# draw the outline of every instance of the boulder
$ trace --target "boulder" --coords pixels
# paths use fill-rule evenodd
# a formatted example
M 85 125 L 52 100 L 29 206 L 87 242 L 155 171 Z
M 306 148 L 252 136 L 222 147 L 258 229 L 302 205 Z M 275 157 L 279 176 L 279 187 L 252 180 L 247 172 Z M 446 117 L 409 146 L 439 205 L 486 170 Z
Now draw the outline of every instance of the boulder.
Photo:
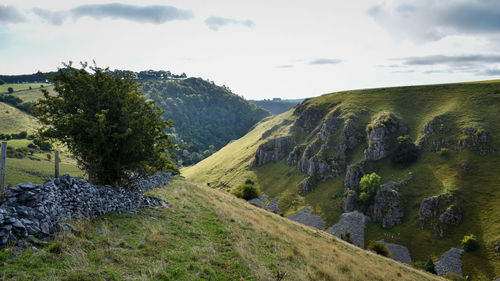
M 409 251 L 407 247 L 400 245 L 392 243 L 388 243 L 383 240 L 379 240 L 378 242 L 385 244 L 392 254 L 391 258 L 402 263 L 406 264 L 411 265 L 411 256 Z
M 451 248 L 451 249 L 443 254 L 435 264 L 435 269 L 436 273 L 440 276 L 444 276 L 446 273 L 451 272 L 462 276 L 462 267 L 461 256 L 464 250 L 455 248 Z
M 249 200 L 247 201 L 251 204 L 262 208 L 264 207 L 268 197 L 270 197 L 266 194 L 262 194 L 260 197 Z
M 287 217 L 289 219 L 304 225 L 322 230 L 325 228 L 325 223 L 321 217 L 321 216 L 311 214 L 312 208 L 311 206 L 308 206 L 297 213 Z
M 279 215 L 280 214 L 280 210 L 278 205 L 279 199 L 279 197 L 277 197 L 271 201 L 265 208 L 267 210 L 275 213 Z
M 357 211 L 347 213 L 343 213 L 338 223 L 334 225 L 327 230 L 327 233 L 336 236 L 340 238 L 342 234 L 349 233 L 353 244 L 359 247 L 364 248 L 364 232 L 366 221 L 366 217 L 361 213 Z
M 368 208 L 367 212 L 370 217 L 373 221 L 380 222 L 382 223 L 382 227 L 386 228 L 390 228 L 394 226 L 402 223 L 403 213 L 403 208 L 400 197 L 399 192 L 399 184 L 390 180 L 389 182 L 383 184 L 377 191 L 374 199 L 374 203 Z
M 366 162 L 362 161 L 360 163 L 348 166 L 346 173 L 346 175 L 344 181 L 344 191 L 357 188 L 361 179 L 364 175 L 364 166 Z
M 353 190 L 349 190 L 346 197 L 344 201 L 344 205 L 343 208 L 345 213 L 354 211 L 356 207 L 356 203 L 358 198 L 357 193 Z

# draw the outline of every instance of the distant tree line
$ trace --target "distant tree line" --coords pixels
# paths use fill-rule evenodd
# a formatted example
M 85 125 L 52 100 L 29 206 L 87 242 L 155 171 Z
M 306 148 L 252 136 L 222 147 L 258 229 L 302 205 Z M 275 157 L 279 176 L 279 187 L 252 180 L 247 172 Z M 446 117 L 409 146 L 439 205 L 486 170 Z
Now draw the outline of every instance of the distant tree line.
M 172 137 L 172 141 L 181 147 L 176 153 L 179 164 L 190 165 L 198 162 L 209 156 L 232 140 L 237 139 L 247 133 L 250 128 L 263 118 L 270 115 L 267 111 L 249 102 L 243 98 L 231 92 L 227 87 L 217 86 L 212 82 L 197 78 L 189 78 L 178 80 L 167 80 L 161 81 L 154 79 L 143 81 L 141 89 L 150 99 L 156 99 L 157 104 L 165 111 L 164 118 L 173 120 L 174 127 L 167 130 Z
M 51 77 L 57 73 L 55 72 L 47 72 L 43 73 L 39 72 L 39 73 L 32 74 L 16 75 L 0 75 L 0 80 L 7 84 L 24 83 L 45 83 Z

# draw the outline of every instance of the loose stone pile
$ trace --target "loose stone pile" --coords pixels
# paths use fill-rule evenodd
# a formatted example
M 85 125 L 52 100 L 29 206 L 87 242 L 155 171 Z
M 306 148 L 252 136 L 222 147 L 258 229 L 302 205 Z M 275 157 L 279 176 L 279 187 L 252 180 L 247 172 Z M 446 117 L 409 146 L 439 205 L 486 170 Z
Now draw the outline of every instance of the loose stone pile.
M 61 230 L 75 231 L 74 227 L 64 222 L 70 220 L 91 219 L 103 214 L 113 211 L 123 211 L 143 208 L 168 207 L 168 203 L 160 199 L 145 195 L 144 191 L 149 190 L 156 186 L 162 186 L 172 179 L 170 173 L 158 173 L 149 179 L 142 178 L 131 183 L 137 188 L 132 188 L 105 186 L 95 186 L 82 178 L 72 178 L 68 175 L 64 175 L 58 178 L 48 180 L 43 184 L 22 183 L 13 187 L 9 187 L 4 199 L 0 204 L 0 244 L 4 245 L 10 241 L 13 243 L 24 238 L 31 240 L 35 237 L 42 239 L 53 235 Z

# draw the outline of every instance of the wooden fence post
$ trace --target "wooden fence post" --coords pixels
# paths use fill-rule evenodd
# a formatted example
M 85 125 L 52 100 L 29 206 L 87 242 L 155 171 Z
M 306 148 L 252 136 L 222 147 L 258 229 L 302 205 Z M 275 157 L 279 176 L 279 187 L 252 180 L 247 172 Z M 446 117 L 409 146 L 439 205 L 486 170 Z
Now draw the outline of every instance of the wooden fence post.
M 5 185 L 6 171 L 6 164 L 7 146 L 7 142 L 2 142 L 1 145 L 0 165 L 0 183 L 3 194 L 5 194 L 5 189 L 6 189 Z
M 60 163 L 59 155 L 59 151 L 55 151 L 55 178 L 58 178 L 59 176 L 59 161 Z

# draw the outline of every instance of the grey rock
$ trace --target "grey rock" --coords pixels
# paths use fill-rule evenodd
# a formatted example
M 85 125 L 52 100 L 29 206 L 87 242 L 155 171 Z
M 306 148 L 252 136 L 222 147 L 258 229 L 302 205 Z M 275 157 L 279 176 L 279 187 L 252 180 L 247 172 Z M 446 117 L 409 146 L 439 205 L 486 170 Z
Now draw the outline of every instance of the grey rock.
M 379 240 L 378 242 L 385 244 L 392 254 L 391 258 L 402 263 L 406 264 L 411 265 L 411 256 L 409 251 L 407 247 L 400 245 L 392 243 L 385 242 L 384 240 Z
M 256 152 L 255 158 L 251 166 L 257 167 L 263 165 L 270 162 L 275 162 L 279 161 L 287 156 L 293 149 L 295 142 L 292 136 L 288 136 L 284 137 L 280 137 L 275 139 L 272 139 L 264 143 L 259 146 Z
M 445 117 L 440 115 L 428 121 L 424 125 L 423 131 L 421 136 L 419 136 L 418 143 L 419 146 L 429 151 L 438 151 L 442 148 L 447 148 L 451 146 L 452 142 L 449 138 L 450 128 L 445 123 Z
M 351 212 L 355 210 L 356 206 L 357 198 L 358 200 L 357 193 L 353 190 L 349 190 L 345 199 L 344 204 L 344 212 L 347 212 L 345 213 Z
M 398 191 L 399 189 L 399 184 L 390 180 L 389 182 L 383 184 L 377 191 L 374 199 L 374 203 L 369 207 L 367 212 L 373 221 L 382 222 L 382 227 L 386 228 L 390 228 L 394 226 L 402 223 L 403 213 L 401 199 Z
M 304 195 L 310 192 L 315 188 L 317 184 L 315 180 L 312 178 L 310 177 L 308 177 L 302 181 L 299 185 L 298 187 L 299 191 L 299 194 Z
M 249 200 L 247 201 L 251 204 L 262 208 L 264 207 L 268 197 L 270 197 L 266 194 L 262 194 L 260 197 Z
M 408 130 L 406 126 L 397 118 L 391 113 L 387 113 L 385 114 L 381 114 L 373 123 L 371 129 L 367 133 L 367 138 L 368 148 L 364 152 L 365 160 L 378 160 L 383 158 L 389 155 L 391 148 L 390 146 L 391 140 L 399 135 L 406 134 Z
M 422 200 L 419 211 L 419 219 L 421 228 L 429 225 L 439 237 L 443 238 L 448 235 L 449 230 L 451 226 L 459 224 L 462 218 L 462 211 L 455 195 L 450 193 L 448 194 L 443 194 L 426 198 Z
M 322 230 L 325 228 L 325 223 L 321 217 L 321 216 L 311 214 L 312 208 L 311 206 L 308 206 L 297 213 L 287 217 L 287 218 L 291 220 L 302 224 L 308 226 Z
M 361 163 L 353 165 L 351 165 L 347 168 L 346 175 L 344 181 L 344 191 L 351 189 L 357 188 L 361 179 L 364 175 L 364 170 L 363 170 L 365 162 L 366 161 L 362 161 Z
M 464 251 L 462 249 L 452 248 L 443 254 L 435 264 L 435 270 L 438 275 L 442 276 L 449 272 L 456 273 L 454 274 L 462 275 L 462 267 L 461 256 Z
M 364 247 L 364 232 L 366 221 L 365 215 L 357 211 L 347 213 L 343 213 L 338 223 L 334 225 L 327 230 L 327 233 L 336 236 L 340 238 L 341 234 L 350 233 L 350 236 L 353 243 L 355 245 L 362 248 Z
M 277 197 L 271 201 L 265 208 L 267 210 L 273 212 L 277 214 L 280 214 L 280 210 L 278 205 L 279 199 L 279 197 Z

